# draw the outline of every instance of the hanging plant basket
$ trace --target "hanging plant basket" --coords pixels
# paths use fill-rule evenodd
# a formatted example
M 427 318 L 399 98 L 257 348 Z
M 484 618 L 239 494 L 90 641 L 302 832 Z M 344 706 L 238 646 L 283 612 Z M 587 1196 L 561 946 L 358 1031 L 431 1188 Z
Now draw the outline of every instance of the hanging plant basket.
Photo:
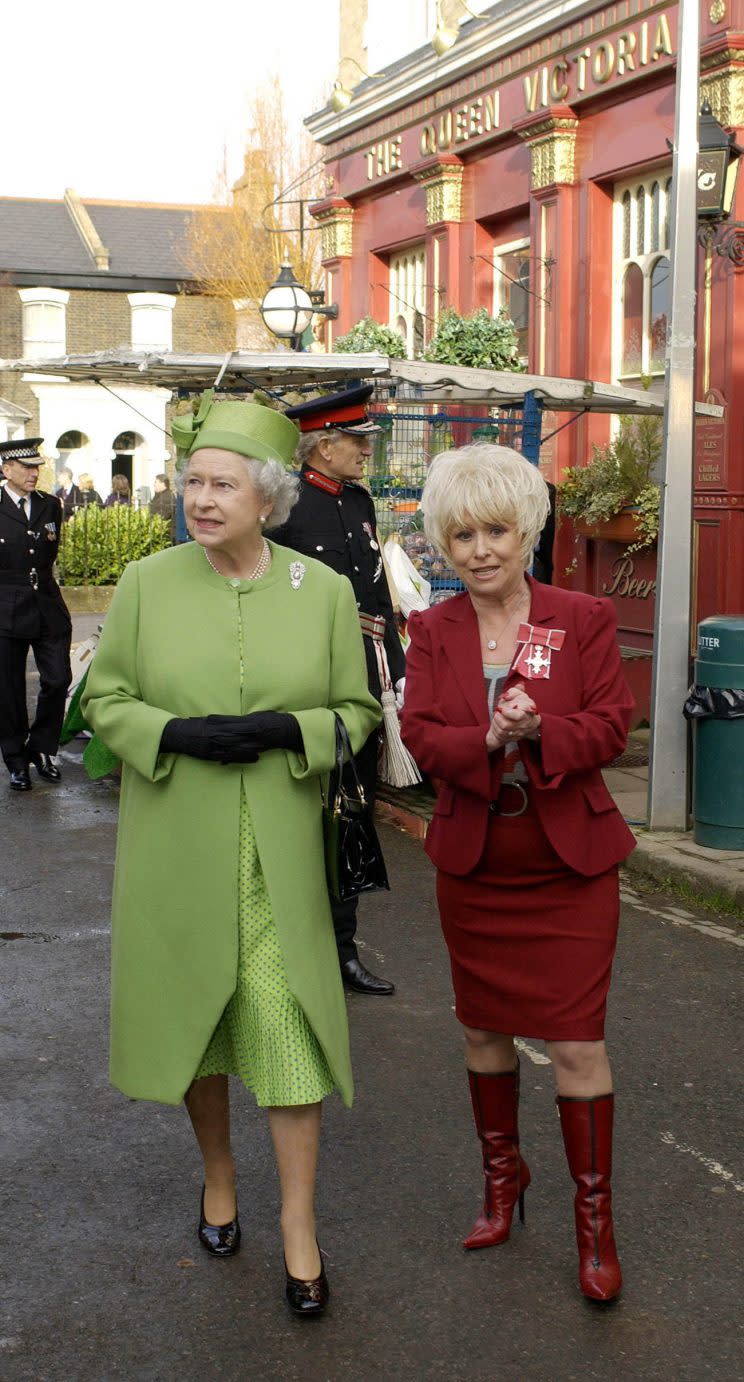
M 573 525 L 577 533 L 584 538 L 595 540 L 611 541 L 624 544 L 634 543 L 638 537 L 638 517 L 637 512 L 632 506 L 623 509 L 617 514 L 605 520 L 595 523 L 588 523 L 579 518 L 573 519 Z

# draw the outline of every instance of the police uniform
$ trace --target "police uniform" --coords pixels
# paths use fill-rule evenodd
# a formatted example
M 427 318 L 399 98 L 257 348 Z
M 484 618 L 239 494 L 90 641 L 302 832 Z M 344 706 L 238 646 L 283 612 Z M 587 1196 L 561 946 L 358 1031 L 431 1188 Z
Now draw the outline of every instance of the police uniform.
M 372 496 L 363 485 L 349 480 L 339 481 L 318 470 L 311 462 L 300 467 L 300 495 L 285 524 L 271 532 L 272 539 L 324 562 L 351 581 L 360 614 L 370 689 L 379 699 L 382 691 L 375 641 L 382 641 L 393 686 L 405 675 L 405 658 L 398 633 L 379 542 Z M 344 431 L 357 436 L 379 430 L 366 416 L 366 405 L 373 388 L 361 386 L 288 409 L 286 414 L 298 424 L 302 432 Z M 357 902 L 331 903 L 342 974 L 349 987 L 368 993 L 391 993 L 393 986 L 372 976 L 360 964 L 355 943 Z M 375 730 L 354 760 L 368 801 L 373 804 L 376 791 L 379 731 Z M 350 981 L 349 965 L 360 982 Z
M 62 505 L 57 497 L 37 490 L 18 501 L 5 483 L 0 491 L 0 749 L 11 776 L 11 785 L 27 791 L 28 763 L 34 761 L 41 776 L 57 782 L 60 772 L 49 760 L 57 751 L 71 673 L 70 667 L 71 619 L 52 572 L 57 554 L 62 520 Z M 39 465 L 38 438 L 0 443 L 0 462 L 17 461 L 28 466 Z M 26 666 L 29 649 L 33 651 L 40 678 L 40 691 L 33 723 L 29 729 L 26 695 Z M 30 499 L 30 516 L 26 513 L 26 501 Z

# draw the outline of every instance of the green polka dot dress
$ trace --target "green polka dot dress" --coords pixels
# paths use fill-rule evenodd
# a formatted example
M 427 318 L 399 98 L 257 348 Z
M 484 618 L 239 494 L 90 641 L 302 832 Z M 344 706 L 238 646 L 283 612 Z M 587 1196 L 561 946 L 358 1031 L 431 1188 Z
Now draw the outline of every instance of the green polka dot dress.
M 238 959 L 236 987 L 211 1038 L 195 1078 L 218 1074 L 235 1074 L 254 1094 L 259 1106 L 289 1106 L 316 1103 L 333 1091 L 335 1084 L 324 1055 L 304 1013 L 289 989 L 283 958 L 254 835 L 248 804 L 241 788 L 238 899 Z M 241 683 L 244 677 L 241 626 Z

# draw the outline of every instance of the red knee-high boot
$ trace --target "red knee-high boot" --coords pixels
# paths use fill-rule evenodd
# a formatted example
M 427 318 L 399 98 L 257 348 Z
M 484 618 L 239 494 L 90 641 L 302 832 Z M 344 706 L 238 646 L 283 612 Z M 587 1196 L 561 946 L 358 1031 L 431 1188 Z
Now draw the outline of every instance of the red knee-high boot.
M 577 1189 L 574 1202 L 577 1243 L 579 1256 L 579 1283 L 584 1296 L 596 1301 L 610 1301 L 621 1291 L 622 1277 L 614 1239 L 611 1202 L 612 1138 L 614 1095 L 609 1094 L 590 1098 L 557 1097 L 557 1102 L 568 1165 Z
M 481 1142 L 485 1177 L 485 1192 L 483 1208 L 463 1246 L 469 1250 L 504 1243 L 509 1237 L 514 1209 L 518 1201 L 520 1218 L 524 1221 L 524 1193 L 530 1182 L 530 1172 L 519 1151 L 518 1112 L 519 1088 L 519 1066 L 514 1072 L 493 1073 L 468 1072 L 476 1128 Z

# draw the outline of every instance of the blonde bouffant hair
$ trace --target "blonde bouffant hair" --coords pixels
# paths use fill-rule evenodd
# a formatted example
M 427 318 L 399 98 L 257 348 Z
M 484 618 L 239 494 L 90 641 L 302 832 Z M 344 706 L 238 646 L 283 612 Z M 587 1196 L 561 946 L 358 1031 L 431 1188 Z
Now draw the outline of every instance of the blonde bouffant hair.
M 514 528 L 519 535 L 522 559 L 526 568 L 530 564 L 536 542 L 547 520 L 550 506 L 547 484 L 537 467 L 510 448 L 488 443 L 475 443 L 458 449 L 443 452 L 433 460 L 429 468 L 421 499 L 426 536 L 445 557 L 450 557 L 450 540 L 457 530 L 471 523 L 499 524 Z

